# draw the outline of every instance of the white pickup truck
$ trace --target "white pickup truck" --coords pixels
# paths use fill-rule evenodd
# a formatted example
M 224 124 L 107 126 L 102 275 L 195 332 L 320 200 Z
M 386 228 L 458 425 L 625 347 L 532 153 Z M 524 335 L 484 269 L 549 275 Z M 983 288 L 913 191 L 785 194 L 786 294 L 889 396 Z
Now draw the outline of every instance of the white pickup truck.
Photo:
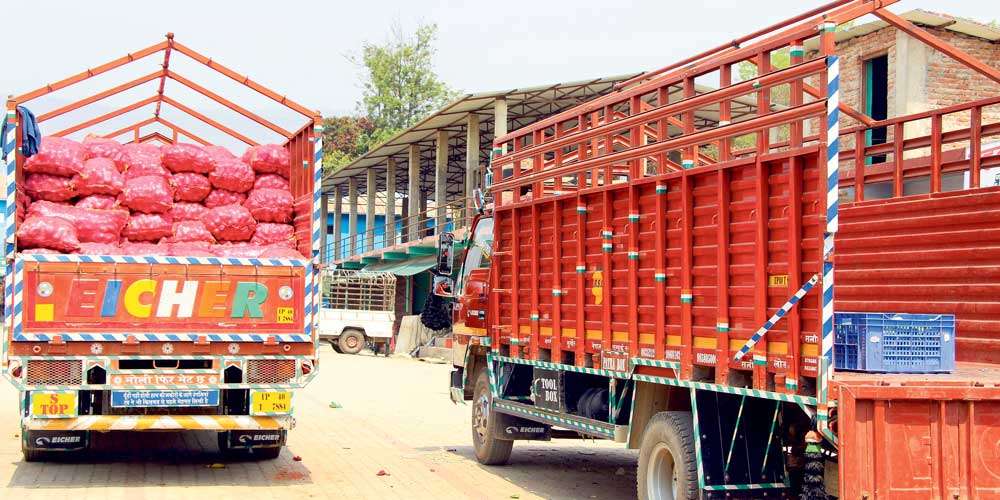
M 392 273 L 333 269 L 323 271 L 322 302 L 320 310 L 319 327 L 320 339 L 330 342 L 334 349 L 345 354 L 357 354 L 368 344 L 376 354 L 380 351 L 387 355 L 395 321 L 395 288 L 396 278 Z

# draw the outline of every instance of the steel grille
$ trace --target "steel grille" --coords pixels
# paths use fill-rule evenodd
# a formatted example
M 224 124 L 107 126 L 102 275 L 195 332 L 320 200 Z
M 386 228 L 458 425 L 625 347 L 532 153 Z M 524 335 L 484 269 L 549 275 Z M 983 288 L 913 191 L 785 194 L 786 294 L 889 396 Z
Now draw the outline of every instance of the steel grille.
M 78 360 L 29 360 L 27 363 L 27 383 L 33 385 L 80 385 L 82 382 L 82 362 Z
M 256 384 L 262 384 L 285 383 L 290 381 L 295 375 L 295 360 L 252 359 L 247 361 L 247 383 Z

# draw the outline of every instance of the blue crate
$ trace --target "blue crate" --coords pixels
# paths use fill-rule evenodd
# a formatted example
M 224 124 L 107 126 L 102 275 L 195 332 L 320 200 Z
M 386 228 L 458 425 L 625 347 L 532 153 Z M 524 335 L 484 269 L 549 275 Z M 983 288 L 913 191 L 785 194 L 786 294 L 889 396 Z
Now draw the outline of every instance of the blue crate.
M 888 313 L 865 313 L 837 312 L 835 316 L 834 369 L 873 372 L 898 373 L 945 373 L 953 371 L 955 366 L 955 315 Z

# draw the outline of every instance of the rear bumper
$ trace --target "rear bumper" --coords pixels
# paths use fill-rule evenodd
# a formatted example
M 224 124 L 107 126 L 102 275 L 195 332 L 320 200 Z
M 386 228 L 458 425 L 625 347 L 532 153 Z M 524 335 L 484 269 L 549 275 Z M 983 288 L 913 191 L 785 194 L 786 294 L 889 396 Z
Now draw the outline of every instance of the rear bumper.
M 53 419 L 27 418 L 22 419 L 23 427 L 28 430 L 57 431 L 169 431 L 192 430 L 227 431 L 232 430 L 288 430 L 294 427 L 295 419 L 291 416 L 276 416 L 272 417 L 236 415 L 90 415 L 73 418 Z

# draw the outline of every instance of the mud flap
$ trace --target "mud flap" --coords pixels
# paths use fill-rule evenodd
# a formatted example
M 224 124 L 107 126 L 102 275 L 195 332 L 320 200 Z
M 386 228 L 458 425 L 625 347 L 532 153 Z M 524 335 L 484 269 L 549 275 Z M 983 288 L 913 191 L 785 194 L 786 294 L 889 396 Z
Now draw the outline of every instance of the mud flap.
M 89 431 L 47 431 L 22 429 L 22 434 L 26 448 L 36 450 L 61 452 L 62 451 L 78 451 L 87 449 L 89 442 Z
M 449 393 L 451 401 L 456 404 L 460 402 L 464 403 L 466 399 L 464 387 L 465 383 L 464 378 L 464 367 L 456 367 L 450 374 L 450 389 Z
M 230 448 L 235 449 L 270 448 L 284 446 L 287 433 L 283 430 L 235 430 L 233 431 L 225 431 L 227 442 Z
M 496 428 L 499 433 L 495 438 L 506 440 L 532 440 L 547 441 L 551 440 L 551 426 L 541 423 L 510 415 L 497 412 L 494 412 L 494 418 L 498 420 Z

